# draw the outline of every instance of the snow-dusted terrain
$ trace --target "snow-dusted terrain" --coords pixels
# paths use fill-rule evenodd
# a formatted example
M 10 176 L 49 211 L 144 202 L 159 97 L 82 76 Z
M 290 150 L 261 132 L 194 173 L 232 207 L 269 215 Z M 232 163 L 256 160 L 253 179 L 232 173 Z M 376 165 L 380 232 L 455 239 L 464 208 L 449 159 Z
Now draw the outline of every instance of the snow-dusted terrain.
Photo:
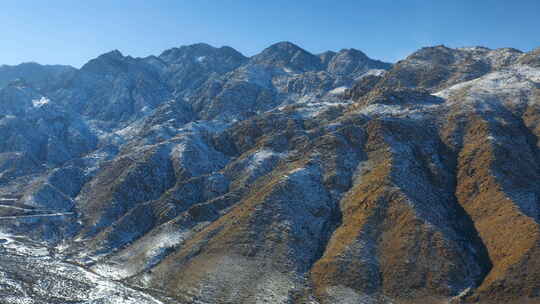
M 55 247 L 49 247 L 45 244 L 30 240 L 23 237 L 9 235 L 0 233 L 0 303 L 26 304 L 41 303 L 70 303 L 151 304 L 159 304 L 164 303 L 154 297 L 137 289 L 128 287 L 121 283 L 98 275 L 78 265 L 64 261 L 56 252 Z
M 291 43 L 282 41 L 249 58 L 229 47 L 215 48 L 204 43 L 170 49 L 157 56 L 135 58 L 113 51 L 95 58 L 79 69 L 57 66 L 24 65 L 0 69 L 0 303 L 414 303 L 473 303 L 479 301 L 536 303 L 540 269 L 534 263 L 539 253 L 540 189 L 535 182 L 540 175 L 540 160 L 537 137 L 540 133 L 540 61 L 537 51 L 525 53 L 518 50 L 475 47 L 453 49 L 442 46 L 423 48 L 394 65 L 374 60 L 354 48 L 314 55 Z

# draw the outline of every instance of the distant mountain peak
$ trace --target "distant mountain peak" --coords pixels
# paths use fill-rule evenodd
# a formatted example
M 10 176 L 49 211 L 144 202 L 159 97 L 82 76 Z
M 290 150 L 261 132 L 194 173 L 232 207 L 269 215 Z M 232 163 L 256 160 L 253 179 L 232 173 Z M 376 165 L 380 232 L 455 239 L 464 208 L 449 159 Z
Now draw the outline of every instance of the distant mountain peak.
M 99 56 L 100 57 L 104 58 L 108 58 L 123 59 L 124 57 L 124 56 L 119 50 L 115 49 L 115 50 L 110 51 Z
M 11 82 L 18 79 L 24 79 L 25 82 L 39 89 L 43 89 L 47 87 L 53 87 L 60 84 L 77 70 L 71 66 L 61 65 L 42 65 L 35 62 L 26 62 L 18 65 L 4 65 L 0 66 L 0 88 L 7 86 Z
M 273 44 L 266 49 L 283 50 L 294 50 L 294 51 L 298 50 L 306 52 L 304 49 L 293 43 L 289 41 L 282 41 Z
M 265 49 L 260 53 L 252 57 L 251 61 L 257 64 L 284 66 L 291 68 L 298 71 L 322 70 L 322 66 L 321 59 L 307 51 L 292 43 L 287 41 L 283 41 L 274 44 Z
M 192 61 L 204 57 L 220 58 L 222 60 L 234 62 L 240 62 L 247 59 L 245 56 L 233 48 L 228 46 L 223 46 L 218 48 L 205 43 L 195 43 L 197 44 L 186 45 L 169 49 L 162 52 L 159 56 L 160 59 L 168 63 L 179 63 L 183 62 L 187 59 Z
M 260 56 L 261 57 L 267 57 L 272 56 L 276 54 L 293 56 L 299 54 L 303 54 L 303 55 L 316 57 L 316 56 L 295 44 L 291 42 L 286 41 L 282 41 L 271 45 L 263 50 L 262 52 L 254 57 Z
M 201 42 L 197 43 L 195 43 L 190 45 L 184 46 L 181 47 L 194 48 L 208 48 L 215 49 L 217 48 L 207 43 Z
M 387 70 L 391 68 L 391 64 L 369 58 L 366 54 L 359 50 L 351 48 L 349 49 L 343 49 L 333 55 L 330 61 L 328 61 L 327 70 L 331 73 L 339 75 L 351 75 L 355 78 L 360 76 L 369 70 L 374 69 L 378 69 Z
M 81 70 L 94 72 L 100 74 L 104 72 L 125 71 L 127 68 L 127 63 L 126 59 L 133 59 L 129 56 L 125 56 L 118 50 L 113 50 L 99 56 L 96 58 L 91 60 L 87 63 L 81 67 Z
M 40 64 L 36 62 L 31 61 L 29 62 L 23 62 L 17 65 L 1 65 L 0 67 L 13 67 L 17 66 L 22 67 L 28 67 L 32 66 L 33 67 L 37 66 L 41 66 Z
M 363 52 L 357 49 L 353 48 L 345 48 L 347 49 L 342 49 L 337 53 L 340 54 L 345 54 L 354 56 L 365 57 L 367 58 L 368 56 Z

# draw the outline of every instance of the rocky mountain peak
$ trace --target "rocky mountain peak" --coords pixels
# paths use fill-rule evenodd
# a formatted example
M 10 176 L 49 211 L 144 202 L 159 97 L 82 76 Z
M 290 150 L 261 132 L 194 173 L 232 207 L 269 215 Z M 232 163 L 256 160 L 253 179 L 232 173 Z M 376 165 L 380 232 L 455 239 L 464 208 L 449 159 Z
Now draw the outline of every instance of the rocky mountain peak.
M 96 58 L 95 57 L 94 61 L 98 61 L 110 64 L 113 64 L 121 62 L 132 57 L 126 56 L 124 56 L 120 51 L 116 49 L 100 55 Z
M 91 60 L 80 68 L 81 71 L 90 72 L 100 74 L 112 72 L 127 72 L 128 64 L 128 59 L 132 59 L 131 57 L 127 57 L 122 54 L 119 50 L 114 50 L 98 56 L 97 58 Z
M 293 54 L 298 52 L 309 53 L 299 46 L 289 41 L 282 41 L 273 44 L 268 47 L 264 50 L 263 49 L 263 53 L 270 53 L 275 52 L 284 53 L 282 52 Z
M 178 47 L 167 50 L 162 53 L 159 58 L 164 64 L 161 74 L 169 86 L 175 91 L 177 96 L 188 96 L 194 93 L 195 89 L 200 86 L 211 78 L 220 76 L 237 68 L 246 62 L 249 59 L 231 47 L 225 46 L 219 48 L 203 43 L 196 44 Z
M 365 53 L 357 49 L 353 48 L 345 48 L 347 49 L 343 49 L 338 52 L 338 55 L 350 56 L 351 57 L 358 58 L 362 58 L 367 59 L 368 57 Z
M 204 63 L 205 61 L 209 61 L 215 63 L 218 61 L 231 64 L 238 64 L 246 60 L 247 58 L 231 47 L 225 46 L 217 48 L 205 43 L 199 43 L 195 44 L 173 48 L 165 51 L 158 57 L 162 60 L 170 64 L 182 64 L 190 61 L 193 62 Z
M 271 65 L 290 68 L 296 71 L 304 72 L 305 71 L 313 71 L 322 69 L 321 59 L 296 45 L 290 42 L 285 41 L 274 44 L 264 50 L 260 53 L 251 58 L 251 62 L 256 64 Z
M 360 76 L 367 71 L 371 69 L 378 69 L 387 70 L 391 68 L 391 64 L 371 59 L 364 53 L 356 49 L 344 49 L 335 54 L 329 62 L 327 66 L 327 71 L 334 74 L 341 75 L 349 75 L 355 78 Z
M 124 55 L 117 49 L 113 49 L 115 50 L 110 51 L 99 56 L 99 57 L 103 58 L 112 59 L 123 59 L 124 57 Z
M 448 65 L 454 63 L 456 58 L 456 50 L 450 48 L 444 45 L 436 45 L 438 46 L 424 47 L 410 55 L 405 59 L 411 61 L 413 60 L 430 62 L 435 64 Z

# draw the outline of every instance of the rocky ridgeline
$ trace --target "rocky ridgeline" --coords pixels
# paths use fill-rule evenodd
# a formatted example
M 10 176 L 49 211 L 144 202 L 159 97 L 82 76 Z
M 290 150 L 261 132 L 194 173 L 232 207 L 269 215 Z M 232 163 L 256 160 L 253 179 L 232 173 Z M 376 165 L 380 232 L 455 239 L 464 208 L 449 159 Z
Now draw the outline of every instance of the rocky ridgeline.
M 57 263 L 48 273 L 67 267 L 74 272 L 92 271 L 92 281 L 77 281 L 58 273 L 59 277 L 96 296 L 97 280 L 110 287 L 99 292 L 124 294 L 132 288 L 158 296 L 126 295 L 126 302 L 210 303 L 536 303 L 540 296 L 540 211 L 538 179 L 540 175 L 540 72 L 538 50 L 526 53 L 513 49 L 425 47 L 393 65 L 372 59 L 354 48 L 314 55 L 289 42 L 276 43 L 250 59 L 231 48 L 199 44 L 171 49 L 158 56 L 133 58 L 114 51 L 95 58 L 79 69 L 27 65 L 0 68 L 0 203 L 0 228 L 9 241 L 24 234 L 20 248 L 37 241 L 50 247 L 42 266 Z M 23 266 L 0 270 L 0 286 L 10 286 L 9 299 L 44 300 L 41 289 L 32 291 L 21 277 L 37 277 Z M 4 257 L 10 264 L 25 258 L 40 266 L 40 258 L 30 254 Z M 61 294 L 62 299 L 90 303 L 95 296 Z

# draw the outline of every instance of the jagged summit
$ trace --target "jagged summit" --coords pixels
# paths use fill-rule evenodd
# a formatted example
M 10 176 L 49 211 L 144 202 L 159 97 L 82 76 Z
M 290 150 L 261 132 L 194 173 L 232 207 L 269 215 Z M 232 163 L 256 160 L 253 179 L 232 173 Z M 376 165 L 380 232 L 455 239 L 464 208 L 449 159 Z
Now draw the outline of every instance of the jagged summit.
M 304 53 L 309 53 L 299 46 L 289 41 L 282 41 L 273 44 L 266 48 L 262 53 L 282 52 L 291 53 L 303 52 Z
M 117 49 L 110 51 L 99 56 L 98 58 L 116 59 L 120 59 L 124 58 L 124 55 Z
M 456 58 L 455 57 L 457 50 L 448 47 L 444 45 L 436 45 L 438 46 L 424 47 L 419 50 L 408 56 L 405 60 L 419 60 L 428 61 L 432 62 L 436 64 L 449 64 L 453 63 Z
M 311 71 L 320 70 L 323 68 L 320 58 L 310 53 L 296 45 L 290 42 L 285 41 L 276 43 L 265 49 L 260 53 L 252 57 L 250 61 L 257 64 L 274 65 L 291 68 L 297 71 Z
M 113 50 L 106 53 L 100 55 L 94 59 L 92 59 L 81 67 L 79 71 L 93 72 L 99 74 L 107 73 L 126 72 L 128 67 L 128 61 L 133 58 L 129 56 L 125 56 L 118 50 Z

